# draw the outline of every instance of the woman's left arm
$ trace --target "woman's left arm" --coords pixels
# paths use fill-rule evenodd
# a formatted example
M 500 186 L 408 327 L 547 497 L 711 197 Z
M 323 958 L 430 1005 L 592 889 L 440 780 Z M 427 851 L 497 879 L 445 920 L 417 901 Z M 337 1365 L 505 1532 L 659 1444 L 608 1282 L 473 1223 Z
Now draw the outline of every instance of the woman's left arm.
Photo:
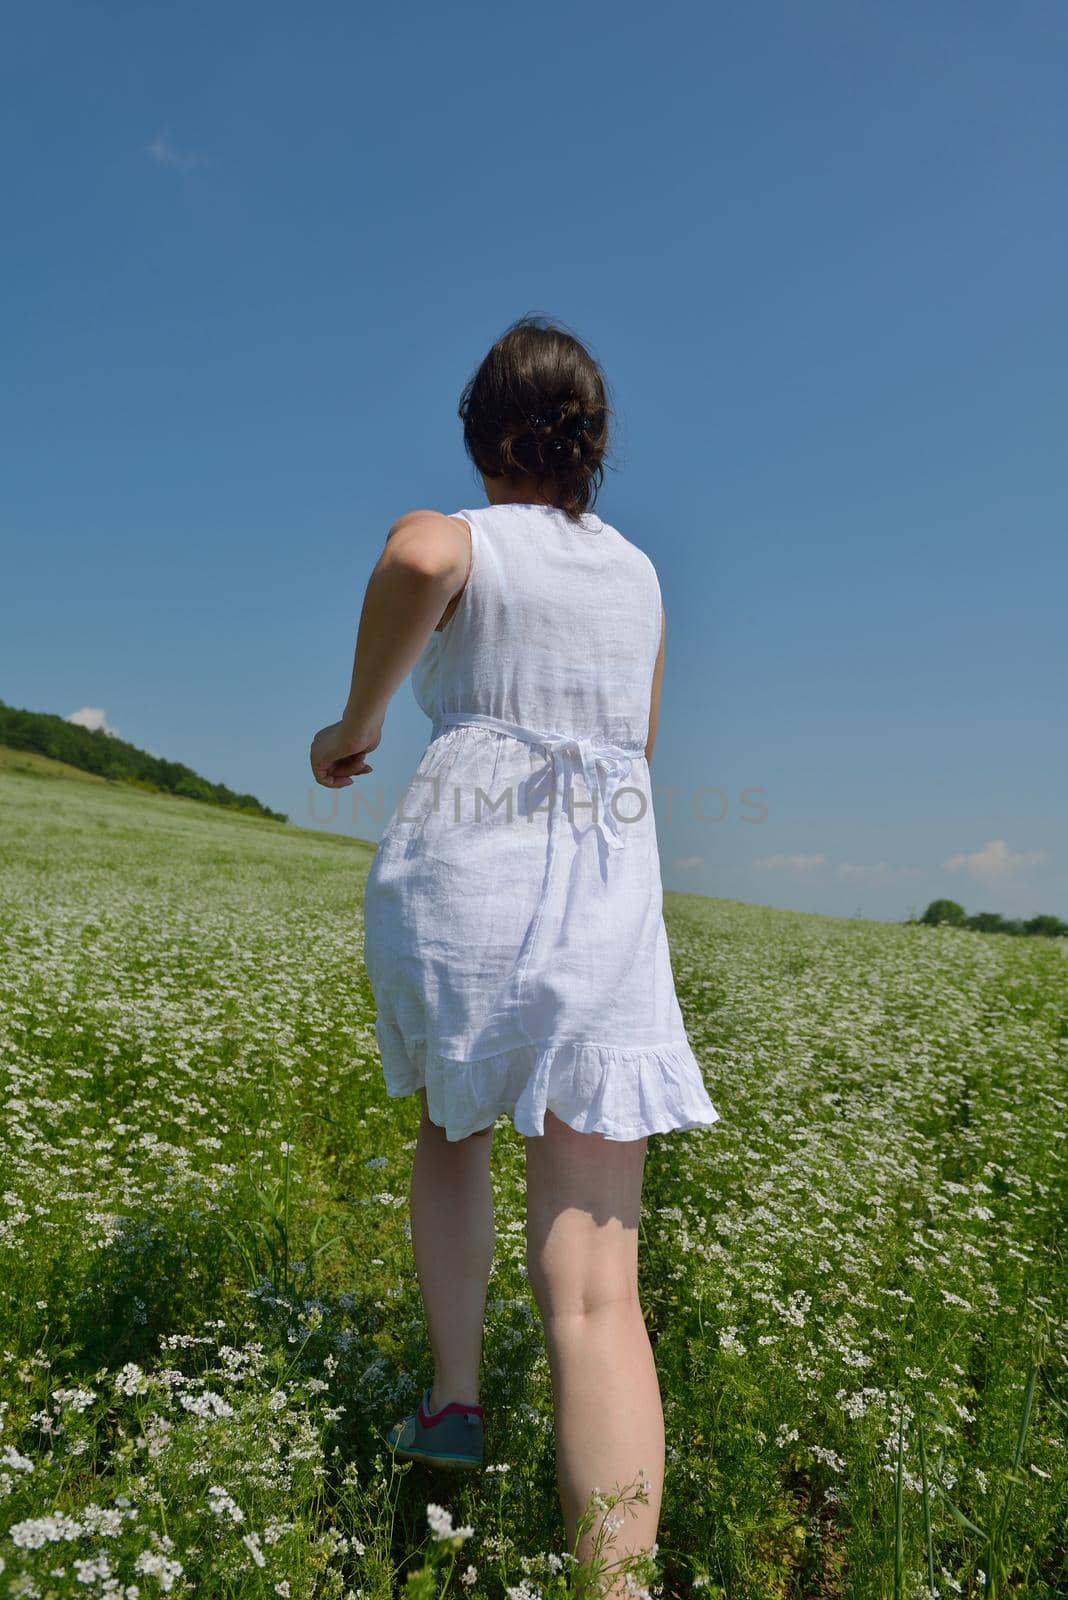
M 353 776 L 373 770 L 362 758 L 378 746 L 388 703 L 422 653 L 445 607 L 466 582 L 471 554 L 470 537 L 463 524 L 434 511 L 413 511 L 394 522 L 367 585 L 358 630 L 350 691 L 341 719 L 316 733 L 311 749 L 311 765 L 316 781 L 327 787 L 351 786 Z

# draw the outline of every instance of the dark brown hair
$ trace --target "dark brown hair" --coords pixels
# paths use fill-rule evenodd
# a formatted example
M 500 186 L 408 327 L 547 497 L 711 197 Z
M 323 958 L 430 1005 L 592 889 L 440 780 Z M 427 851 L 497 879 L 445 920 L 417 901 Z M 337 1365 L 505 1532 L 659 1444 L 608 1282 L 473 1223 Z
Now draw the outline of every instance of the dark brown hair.
M 590 509 L 604 477 L 603 460 L 607 451 L 609 408 L 605 379 L 597 362 L 571 331 L 543 316 L 526 316 L 515 321 L 494 344 L 464 388 L 458 412 L 464 424 L 464 447 L 479 471 L 488 477 L 534 478 L 549 500 L 575 518 Z

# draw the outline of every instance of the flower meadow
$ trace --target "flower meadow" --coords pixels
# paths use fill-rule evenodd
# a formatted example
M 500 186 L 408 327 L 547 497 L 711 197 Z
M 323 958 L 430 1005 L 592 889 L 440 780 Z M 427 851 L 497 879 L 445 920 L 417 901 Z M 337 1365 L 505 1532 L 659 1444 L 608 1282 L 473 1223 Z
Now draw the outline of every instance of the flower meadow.
M 362 886 L 373 850 L 361 842 L 105 783 L 0 772 L 0 1593 L 28 1597 L 338 1597 L 570 1597 L 581 1575 L 564 1542 L 557 1500 L 549 1366 L 524 1266 L 523 1140 L 502 1116 L 493 1152 L 497 1239 L 482 1358 L 487 1470 L 455 1479 L 391 1457 L 384 1431 L 415 1406 L 433 1372 L 407 1225 L 407 1191 L 420 1102 L 386 1097 L 375 1050 L 373 1002 L 360 959 Z M 847 1596 L 874 1600 L 1015 1595 L 1044 1600 L 1066 1593 L 1066 1317 L 1063 1263 L 1068 962 L 1066 942 L 819 917 L 670 893 L 664 903 L 680 1003 L 721 1122 L 648 1141 L 639 1284 L 664 1396 L 667 1477 L 657 1549 L 630 1592 L 660 1600 Z

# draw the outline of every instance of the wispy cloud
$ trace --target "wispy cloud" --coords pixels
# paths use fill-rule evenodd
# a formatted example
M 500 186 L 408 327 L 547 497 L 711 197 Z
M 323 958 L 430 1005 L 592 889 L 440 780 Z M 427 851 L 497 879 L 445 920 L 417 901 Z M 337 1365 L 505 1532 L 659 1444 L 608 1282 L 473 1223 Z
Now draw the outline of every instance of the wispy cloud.
M 943 863 L 944 870 L 964 872 L 973 878 L 985 882 L 1003 880 L 1029 867 L 1046 861 L 1050 858 L 1045 850 L 1013 852 L 1004 840 L 999 839 L 989 841 L 978 851 L 971 853 L 957 853 Z
M 118 730 L 107 723 L 106 714 L 102 708 L 86 706 L 70 714 L 66 719 L 70 723 L 95 731 L 102 731 L 113 736 L 118 737 Z
M 201 153 L 183 149 L 176 145 L 170 136 L 165 128 L 144 148 L 154 162 L 162 166 L 167 166 L 182 172 L 187 172 L 208 164 L 208 158 Z
M 856 881 L 886 882 L 899 877 L 913 877 L 922 875 L 922 869 L 915 866 L 896 866 L 883 862 L 871 864 L 842 862 L 834 868 L 834 874 L 841 878 Z
M 794 872 L 807 872 L 826 864 L 826 858 L 823 854 L 803 855 L 793 855 L 779 854 L 757 859 L 753 863 L 756 867 L 768 870 L 786 870 Z

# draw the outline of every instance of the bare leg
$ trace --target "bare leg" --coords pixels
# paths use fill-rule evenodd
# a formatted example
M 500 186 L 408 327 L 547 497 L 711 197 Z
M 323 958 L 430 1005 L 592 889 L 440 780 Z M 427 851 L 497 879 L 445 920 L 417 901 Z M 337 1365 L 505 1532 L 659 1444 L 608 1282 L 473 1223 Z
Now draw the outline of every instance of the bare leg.
M 656 1540 L 664 1478 L 664 1423 L 657 1373 L 637 1291 L 637 1244 L 641 1189 L 647 1140 L 620 1142 L 575 1132 L 547 1111 L 543 1137 L 526 1139 L 528 1186 L 527 1266 L 546 1334 L 554 1394 L 559 1491 L 569 1549 L 574 1549 L 578 1520 L 594 1488 L 606 1493 L 649 1482 L 648 1505 L 633 1502 L 610 1513 L 625 1518 L 622 1528 L 604 1540 L 601 1553 L 610 1564 L 626 1553 L 651 1549 Z M 575 1552 L 588 1561 L 603 1513 Z M 622 1578 L 605 1589 L 613 1600 L 626 1594 Z
M 435 1377 L 430 1403 L 434 1411 L 454 1400 L 478 1403 L 485 1303 L 495 1244 L 495 1232 L 490 1168 L 493 1128 L 452 1143 L 428 1117 L 425 1089 L 422 1093 L 423 1117 L 419 1130 L 410 1188 L 412 1242 L 433 1354 Z

